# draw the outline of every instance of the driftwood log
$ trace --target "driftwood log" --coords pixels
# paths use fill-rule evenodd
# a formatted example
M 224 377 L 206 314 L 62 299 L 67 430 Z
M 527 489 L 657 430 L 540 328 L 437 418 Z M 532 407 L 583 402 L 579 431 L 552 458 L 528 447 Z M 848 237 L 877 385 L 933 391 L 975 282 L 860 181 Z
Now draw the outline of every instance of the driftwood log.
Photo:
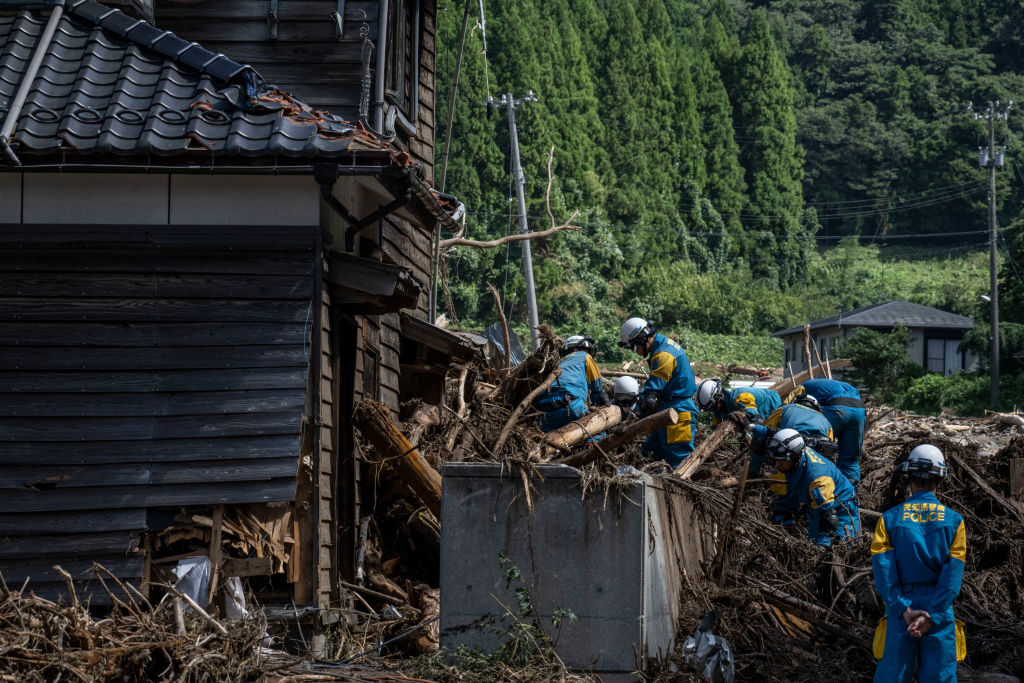
M 673 408 L 669 408 L 627 425 L 622 431 L 608 436 L 600 442 L 600 447 L 594 446 L 587 450 L 558 461 L 559 463 L 575 467 L 581 467 L 595 460 L 600 456 L 602 451 L 607 453 L 655 430 L 665 428 L 678 422 L 678 413 Z
M 530 454 L 531 459 L 546 460 L 556 454 L 599 434 L 620 423 L 622 419 L 622 411 L 617 405 L 607 405 L 596 409 L 560 428 L 544 434 L 543 443 L 535 447 Z
M 387 460 L 401 479 L 410 487 L 426 508 L 439 518 L 441 501 L 441 478 L 438 472 L 431 467 L 415 447 L 414 448 L 392 420 L 388 408 L 381 403 L 364 398 L 356 405 L 353 417 L 355 424 L 367 439 L 376 449 L 379 455 Z
M 727 437 L 735 431 L 736 425 L 730 421 L 724 421 L 692 452 L 682 462 L 674 471 L 675 475 L 682 479 L 689 479 L 704 461 L 720 447 Z

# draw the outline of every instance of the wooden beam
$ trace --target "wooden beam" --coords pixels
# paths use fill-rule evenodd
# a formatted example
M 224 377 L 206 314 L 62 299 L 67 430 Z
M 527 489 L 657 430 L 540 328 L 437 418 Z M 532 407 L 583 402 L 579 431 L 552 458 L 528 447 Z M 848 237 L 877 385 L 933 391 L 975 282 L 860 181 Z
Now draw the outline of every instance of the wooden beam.
M 810 378 L 813 378 L 812 364 L 810 350 L 810 324 L 804 324 L 804 353 L 807 371 Z
M 717 426 L 715 430 L 691 453 L 683 461 L 674 471 L 675 475 L 682 479 L 689 479 L 704 461 L 719 448 L 726 438 L 736 430 L 736 426 L 732 421 L 726 420 Z
M 214 510 L 212 522 L 212 530 L 209 550 L 210 566 L 211 570 L 209 590 L 207 604 L 211 605 L 216 595 L 222 556 L 222 541 L 224 505 L 217 505 Z
M 223 576 L 228 577 L 267 576 L 273 575 L 273 558 L 231 558 L 224 561 L 222 567 Z
M 603 451 L 607 453 L 653 431 L 676 424 L 678 420 L 678 413 L 673 408 L 669 408 L 629 424 L 621 431 L 615 434 L 611 434 L 600 442 L 599 446 L 594 446 L 587 450 L 558 461 L 559 463 L 575 467 L 581 467 L 597 459 Z
M 811 378 L 810 371 L 804 371 L 788 378 L 784 379 L 776 383 L 770 388 L 778 393 L 784 398 L 797 386 Z M 829 366 L 833 369 L 851 367 L 853 362 L 849 359 L 836 359 L 829 362 Z M 820 377 L 825 374 L 823 367 L 819 366 L 816 371 Z

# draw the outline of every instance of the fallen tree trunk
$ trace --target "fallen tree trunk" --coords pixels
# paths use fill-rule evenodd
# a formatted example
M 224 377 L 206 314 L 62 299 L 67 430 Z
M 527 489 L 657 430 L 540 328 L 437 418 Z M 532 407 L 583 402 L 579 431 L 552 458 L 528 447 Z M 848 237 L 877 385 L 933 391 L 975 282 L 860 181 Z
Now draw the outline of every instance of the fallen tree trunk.
M 774 391 L 780 394 L 783 398 L 787 395 L 797 386 L 811 378 L 810 371 L 804 371 L 791 378 L 784 379 L 770 387 Z M 852 366 L 852 361 L 849 359 L 835 359 L 828 362 L 828 367 L 833 368 L 843 368 Z M 820 365 L 817 368 L 817 375 L 822 377 L 826 375 L 826 368 Z
M 441 478 L 438 472 L 431 467 L 415 447 L 413 447 L 391 419 L 389 409 L 382 404 L 368 399 L 363 399 L 356 405 L 353 416 L 354 423 L 382 457 L 392 466 L 398 475 L 413 491 L 427 509 L 439 518 L 441 499 Z
M 689 479 L 702 463 L 721 446 L 727 437 L 735 431 L 736 427 L 732 421 L 726 421 L 718 425 L 714 431 L 692 452 L 683 461 L 674 471 L 675 475 L 683 479 Z
M 990 419 L 1000 423 L 1014 425 L 1024 427 L 1024 419 L 1021 415 L 1005 413 L 994 413 L 990 415 Z
M 622 411 L 617 405 L 607 405 L 596 409 L 560 428 L 547 433 L 544 437 L 543 443 L 533 448 L 529 454 L 531 459 L 538 459 L 542 460 L 550 458 L 560 450 L 566 450 L 573 445 L 580 443 L 591 437 L 601 433 L 621 422 L 622 418 Z
M 600 447 L 595 446 L 578 454 L 577 453 L 557 462 L 574 467 L 582 467 L 597 459 L 603 451 L 607 453 L 655 430 L 665 428 L 678 422 L 678 413 L 673 408 L 669 408 L 627 425 L 621 432 L 610 435 L 600 442 Z

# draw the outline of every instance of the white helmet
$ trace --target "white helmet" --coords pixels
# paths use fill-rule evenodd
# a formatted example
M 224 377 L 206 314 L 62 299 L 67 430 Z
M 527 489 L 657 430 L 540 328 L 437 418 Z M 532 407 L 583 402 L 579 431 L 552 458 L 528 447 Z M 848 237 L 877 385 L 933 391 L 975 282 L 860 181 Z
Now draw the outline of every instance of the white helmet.
M 614 383 L 612 391 L 612 400 L 617 403 L 621 400 L 631 404 L 636 398 L 639 393 L 639 383 L 635 378 L 628 376 L 618 377 Z
M 718 399 L 723 396 L 723 388 L 721 382 L 716 378 L 703 380 L 700 384 L 694 397 L 696 403 L 699 409 L 703 411 L 713 410 L 716 406 Z
M 576 350 L 584 350 L 591 354 L 595 354 L 597 350 L 596 344 L 593 338 L 582 335 L 573 335 L 565 339 L 561 351 L 562 356 Z
M 803 438 L 798 431 L 794 429 L 786 428 L 778 431 L 769 439 L 767 447 L 773 458 L 777 460 L 791 460 L 796 458 L 803 450 L 805 443 Z
M 906 460 L 900 465 L 900 469 L 909 475 L 926 479 L 943 478 L 947 475 L 947 470 L 943 455 L 940 449 L 930 444 L 922 444 L 913 449 Z
M 644 343 L 654 332 L 653 324 L 641 318 L 635 317 L 629 319 L 623 323 L 620 329 L 620 347 L 633 349 L 635 351 L 636 347 Z
M 794 402 L 795 403 L 819 412 L 822 412 L 820 404 L 816 397 L 808 393 L 804 393 L 797 397 Z

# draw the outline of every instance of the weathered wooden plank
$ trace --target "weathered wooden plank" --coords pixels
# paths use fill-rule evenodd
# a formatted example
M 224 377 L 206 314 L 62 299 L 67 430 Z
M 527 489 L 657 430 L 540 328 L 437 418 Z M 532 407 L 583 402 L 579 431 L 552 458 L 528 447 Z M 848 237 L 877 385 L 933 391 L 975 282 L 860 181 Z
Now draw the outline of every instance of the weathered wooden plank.
M 105 553 L 117 548 L 127 552 L 137 547 L 142 529 L 113 531 L 99 530 L 89 533 L 29 536 L 8 536 L 0 537 L 0 561 L 15 558 L 34 558 L 44 553 L 53 559 L 53 564 L 60 564 L 59 555 L 79 553 Z
M 308 41 L 312 42 L 335 43 L 336 23 L 330 18 L 329 9 L 325 9 L 317 19 L 295 18 L 278 22 L 278 34 L 275 41 L 270 41 L 266 15 L 257 18 L 235 17 L 228 19 L 217 17 L 206 18 L 199 29 L 195 28 L 196 22 L 192 19 L 166 19 L 161 24 L 162 29 L 170 30 L 181 36 L 198 34 L 204 43 L 219 42 L 243 42 L 264 40 L 271 46 L 280 43 Z M 362 16 L 353 14 L 340 44 L 359 45 L 358 25 L 362 23 Z M 371 35 L 376 36 L 376 29 L 374 25 Z M 346 7 L 346 17 L 351 15 Z M 280 6 L 285 6 L 288 2 L 283 2 Z
M 304 392 L 293 390 L 258 390 L 254 391 L 132 393 L 0 393 L 0 417 L 112 417 L 165 416 L 277 412 L 302 409 L 305 403 Z
M 7 490 L 0 492 L 0 512 L 13 512 L 17 511 L 36 512 L 71 510 L 109 509 L 125 507 L 162 507 L 184 505 L 203 505 L 253 503 L 294 500 L 296 480 L 291 478 L 264 481 L 227 483 L 217 482 L 204 482 L 181 485 L 121 486 L 71 488 L 57 491 Z
M 206 249 L 158 249 L 143 244 L 130 249 L 121 247 L 83 248 L 71 248 L 51 244 L 52 248 L 39 248 L 21 247 L 14 249 L 0 247 L 0 272 L 70 272 L 125 273 L 157 272 L 162 273 L 196 273 L 256 275 L 312 275 L 311 251 L 296 251 L 278 248 L 271 252 L 245 249 L 232 249 L 229 257 L 223 253 Z
M 299 345 L 254 345 L 183 347 L 82 347 L 69 351 L 19 345 L 15 346 L 0 346 L 0 360 L 8 370 L 35 370 L 46 371 L 69 370 L 95 371 L 102 370 L 166 370 L 295 367 L 306 367 L 305 350 Z
M 99 553 L 88 559 L 83 559 L 52 557 L 35 557 L 27 559 L 6 559 L 0 563 L 0 571 L 10 587 L 14 584 L 20 585 L 26 579 L 30 579 L 29 590 L 33 590 L 36 582 L 58 581 L 63 582 L 63 578 L 53 569 L 53 565 L 59 565 L 76 580 L 88 580 L 95 576 L 92 571 L 93 562 L 98 562 L 119 577 L 141 577 L 143 559 L 141 554 L 128 556 L 128 548 L 119 548 L 120 552 Z
M 76 442 L 5 442 L 0 449 L 0 464 L 44 464 L 48 466 L 67 464 L 80 464 L 168 462 L 185 463 L 192 461 L 273 458 L 291 456 L 298 449 L 298 439 L 295 434 L 275 436 L 254 436 L 200 439 L 139 440 Z
M 44 418 L 0 417 L 0 433 L 5 441 L 49 442 L 106 440 L 181 439 L 244 436 L 298 434 L 301 420 L 301 410 L 289 410 L 264 413 L 246 414 L 120 418 L 88 417 L 48 417 Z
M 271 42 L 259 37 L 233 40 L 228 36 L 224 37 L 205 37 L 203 44 L 208 50 L 221 52 L 229 51 L 234 60 L 247 63 L 304 62 L 312 65 L 325 62 L 350 64 L 362 71 L 362 41 L 307 40 L 303 41 L 281 40 Z M 356 90 L 353 94 L 357 98 L 360 92 Z M 223 27 L 223 31 L 230 31 L 230 27 Z M 321 60 L 316 60 L 319 53 Z
M 95 606 L 108 605 L 112 603 L 108 590 L 120 600 L 126 602 L 127 593 L 105 576 L 106 588 L 97 580 L 75 582 L 76 594 L 80 603 Z M 25 594 L 30 592 L 38 597 L 55 602 L 61 600 L 67 602 L 69 598 L 66 583 L 63 579 L 49 581 L 30 581 Z M 137 588 L 143 583 L 143 578 L 140 573 L 138 576 L 119 576 L 122 582 L 129 583 Z M 132 594 L 132 598 L 137 600 L 137 595 Z
M 0 537 L 26 535 L 31 536 L 48 534 L 71 535 L 93 532 L 97 530 L 108 532 L 146 529 L 146 509 L 121 509 L 86 511 L 31 513 L 23 512 L 8 514 L 0 514 Z
M 50 246 L 62 248 L 105 249 L 116 247 L 129 248 L 134 250 L 159 249 L 199 249 L 216 250 L 222 259 L 228 258 L 222 250 L 238 248 L 253 252 L 284 251 L 311 253 L 315 244 L 316 226 L 259 226 L 250 225 L 229 227 L 221 225 L 193 226 L 141 226 L 124 224 L 96 226 L 41 225 L 32 227 L 14 226 L 0 234 L 0 248 L 36 248 Z
M 287 389 L 304 388 L 306 384 L 306 370 L 294 368 L 266 368 L 258 371 L 243 369 L 180 370 L 157 372 L 66 372 L 0 371 L 0 392 L 149 392 L 172 391 L 221 391 L 263 389 Z
M 0 276 L 0 297 L 112 297 L 126 298 L 143 297 L 242 299 L 309 299 L 312 294 L 313 278 L 304 275 L 207 274 L 152 273 L 108 273 L 80 272 L 68 273 L 8 272 Z M 125 263 L 126 270 L 133 267 Z
M 299 323 L 251 323 L 243 322 L 189 323 L 137 322 L 131 324 L 63 322 L 15 322 L 9 321 L 0 326 L 0 344 L 57 347 L 84 347 L 97 346 L 120 347 L 143 346 L 177 347 L 184 346 L 228 346 L 249 344 L 266 345 L 288 344 L 303 345 L 306 325 Z
M 153 320 L 191 322 L 205 321 L 282 322 L 306 322 L 308 302 L 283 300 L 212 300 L 163 298 L 155 299 L 90 298 L 86 299 L 48 299 L 36 297 L 0 298 L 0 320 L 47 321 L 149 321 Z
M 157 24 L 162 27 L 166 21 L 173 19 L 189 20 L 218 18 L 223 19 L 257 19 L 266 22 L 268 5 L 266 0 L 233 0 L 229 2 L 190 3 L 186 4 L 157 3 L 156 16 Z M 306 17 L 314 17 L 324 21 L 330 21 L 329 12 L 337 7 L 337 0 L 286 0 L 278 5 L 278 16 L 281 21 L 289 21 Z M 345 20 L 362 21 L 364 16 L 375 18 L 377 14 L 377 0 L 347 0 L 345 8 Z M 187 26 L 192 30 L 179 34 L 191 40 L 199 40 L 189 34 L 202 32 L 203 22 L 190 21 Z
M 87 487 L 164 485 L 213 482 L 261 481 L 296 476 L 298 461 L 298 439 L 291 457 L 208 462 L 160 463 L 145 463 L 114 465 L 83 464 L 79 465 L 48 465 L 43 469 L 36 465 L 0 466 L 0 496 L 6 495 L 6 489 L 56 490 Z

